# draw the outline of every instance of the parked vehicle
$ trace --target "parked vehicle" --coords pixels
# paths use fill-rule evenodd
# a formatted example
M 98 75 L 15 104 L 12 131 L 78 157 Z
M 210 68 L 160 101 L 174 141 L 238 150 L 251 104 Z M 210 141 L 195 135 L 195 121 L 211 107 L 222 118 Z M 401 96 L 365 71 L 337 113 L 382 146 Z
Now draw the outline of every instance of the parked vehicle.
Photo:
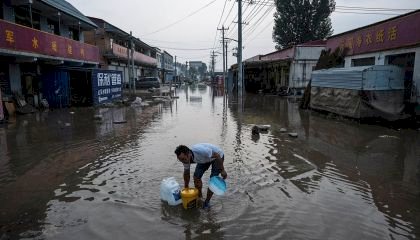
M 139 78 L 136 82 L 136 88 L 152 88 L 152 87 L 156 88 L 160 88 L 160 82 L 158 78 L 156 77 L 141 77 L 143 78 Z

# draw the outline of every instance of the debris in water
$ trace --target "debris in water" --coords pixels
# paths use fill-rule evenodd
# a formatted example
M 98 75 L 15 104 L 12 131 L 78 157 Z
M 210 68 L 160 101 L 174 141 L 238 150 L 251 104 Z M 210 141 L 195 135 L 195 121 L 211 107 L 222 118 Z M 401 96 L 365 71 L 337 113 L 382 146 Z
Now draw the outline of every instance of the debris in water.
M 296 133 L 291 132 L 290 131 L 289 136 L 297 138 L 295 137 L 298 137 L 298 134 Z
M 265 132 L 269 130 L 271 126 L 272 125 L 256 125 L 256 126 L 259 130 L 261 132 Z
M 95 116 L 94 114 L 94 119 L 97 120 L 102 120 L 103 118 L 104 117 L 100 114 L 96 114 Z
M 119 121 L 115 121 L 112 123 L 117 124 L 124 124 L 128 122 L 125 120 L 121 120 Z

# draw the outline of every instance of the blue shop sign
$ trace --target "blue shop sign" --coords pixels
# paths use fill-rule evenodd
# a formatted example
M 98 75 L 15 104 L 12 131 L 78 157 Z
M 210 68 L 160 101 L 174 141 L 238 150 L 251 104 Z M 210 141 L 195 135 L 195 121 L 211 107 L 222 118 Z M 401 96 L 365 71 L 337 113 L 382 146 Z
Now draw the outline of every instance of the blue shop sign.
M 94 105 L 102 104 L 107 102 L 111 102 L 117 99 L 122 99 L 122 87 L 123 79 L 122 72 L 120 71 L 103 70 L 99 69 L 100 70 L 93 70 L 92 75 L 92 81 L 93 97 Z

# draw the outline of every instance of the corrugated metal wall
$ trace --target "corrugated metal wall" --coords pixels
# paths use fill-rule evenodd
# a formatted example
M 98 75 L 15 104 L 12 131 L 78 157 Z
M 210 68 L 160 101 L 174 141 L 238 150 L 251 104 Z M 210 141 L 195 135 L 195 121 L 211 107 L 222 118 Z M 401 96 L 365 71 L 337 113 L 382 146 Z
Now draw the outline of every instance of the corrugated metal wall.
M 70 105 L 70 90 L 69 88 L 70 84 L 70 80 L 69 73 L 65 71 L 54 71 L 43 74 L 42 78 L 42 89 L 44 98 L 46 98 L 48 102 L 50 107 L 54 108 L 58 108 L 67 107 Z
M 337 88 L 341 89 L 364 90 L 387 90 L 404 89 L 404 74 L 401 68 L 391 65 L 373 66 L 369 66 L 345 68 L 341 68 L 322 70 L 314 71 L 312 75 L 312 86 L 317 87 Z

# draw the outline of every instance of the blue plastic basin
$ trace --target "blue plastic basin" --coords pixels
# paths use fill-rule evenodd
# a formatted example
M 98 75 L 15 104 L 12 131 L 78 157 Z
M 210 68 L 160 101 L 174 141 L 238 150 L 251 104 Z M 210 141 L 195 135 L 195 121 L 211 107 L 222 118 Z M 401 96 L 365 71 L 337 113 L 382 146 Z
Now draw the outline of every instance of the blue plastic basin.
M 219 195 L 219 196 L 224 195 L 225 192 L 227 187 L 225 182 L 224 179 L 219 176 L 214 176 L 210 178 L 209 184 L 209 188 L 214 194 Z

